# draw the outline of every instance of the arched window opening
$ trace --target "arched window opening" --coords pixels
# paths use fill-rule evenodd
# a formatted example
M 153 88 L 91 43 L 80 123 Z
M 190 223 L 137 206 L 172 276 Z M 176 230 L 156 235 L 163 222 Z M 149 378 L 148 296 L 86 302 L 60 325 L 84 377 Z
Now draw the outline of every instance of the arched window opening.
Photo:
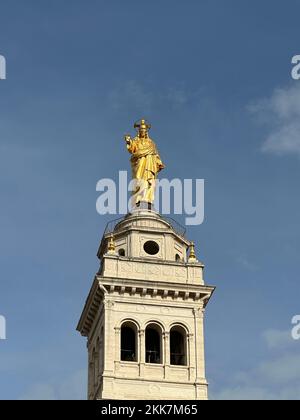
M 178 254 L 176 254 L 175 258 L 176 262 L 181 262 L 182 261 L 180 255 Z
M 186 349 L 186 333 L 183 327 L 176 326 L 171 329 L 170 334 L 170 357 L 171 365 L 183 365 L 183 366 L 187 364 Z
M 119 256 L 124 257 L 125 257 L 125 249 L 121 248 L 120 248 L 118 252 Z
M 161 354 L 162 354 L 161 343 L 161 336 L 162 336 L 160 327 L 159 327 L 155 324 L 150 324 L 146 329 L 145 337 L 146 341 L 146 363 L 154 363 L 158 364 L 162 363 L 162 359 Z
M 124 323 L 121 328 L 121 360 L 124 361 L 128 361 L 133 362 L 137 361 L 137 352 L 136 327 L 131 323 Z

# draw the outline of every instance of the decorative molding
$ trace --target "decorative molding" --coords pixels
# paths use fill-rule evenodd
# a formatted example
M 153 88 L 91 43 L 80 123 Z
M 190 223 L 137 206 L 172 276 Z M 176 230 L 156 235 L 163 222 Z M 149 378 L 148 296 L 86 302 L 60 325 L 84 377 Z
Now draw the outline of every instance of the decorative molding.
M 203 318 L 203 308 L 201 308 L 197 307 L 199 308 L 194 308 L 193 311 L 193 313 L 195 317 L 196 318 L 200 319 Z
M 108 292 L 108 291 L 103 285 L 99 283 L 99 289 L 105 294 L 109 293 Z
M 164 306 L 160 308 L 160 312 L 163 314 L 169 314 L 171 311 L 169 307 L 166 307 Z
M 151 280 L 142 280 L 123 278 L 116 278 L 96 276 L 94 284 L 77 328 L 85 336 L 89 336 L 94 326 L 94 320 L 98 317 L 101 310 L 101 306 L 110 309 L 114 306 L 114 301 L 119 295 L 121 299 L 125 299 L 125 292 L 132 298 L 136 295 L 138 297 L 151 298 L 159 301 L 171 298 L 173 302 L 177 301 L 180 302 L 183 300 L 189 304 L 197 302 L 198 308 L 200 308 L 202 316 L 205 308 L 214 290 L 214 287 L 200 284 L 195 284 L 171 283 L 163 281 L 159 282 L 155 281 L 155 286 Z M 147 310 L 145 306 L 141 309 L 141 305 L 137 305 L 139 311 Z
M 103 303 L 105 307 L 107 307 L 109 309 L 113 308 L 115 304 L 116 303 L 111 300 L 105 300 Z

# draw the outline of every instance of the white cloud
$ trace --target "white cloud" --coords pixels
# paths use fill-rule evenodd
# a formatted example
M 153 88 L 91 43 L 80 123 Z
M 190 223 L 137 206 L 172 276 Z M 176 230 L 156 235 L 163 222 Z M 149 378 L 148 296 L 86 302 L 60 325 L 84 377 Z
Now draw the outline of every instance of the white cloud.
M 86 370 L 82 369 L 75 372 L 69 377 L 61 383 L 37 383 L 32 386 L 22 394 L 19 400 L 82 400 L 86 394 L 86 389 L 87 375 Z
M 268 359 L 258 363 L 246 371 L 234 372 L 228 380 L 227 385 L 222 388 L 212 390 L 211 399 L 232 400 L 286 400 L 300 399 L 300 347 L 299 343 L 292 339 L 290 331 L 286 331 L 271 329 L 263 332 L 262 337 L 267 347 L 268 353 Z
M 258 270 L 258 267 L 254 262 L 250 261 L 250 259 L 244 255 L 241 255 L 237 257 L 237 262 L 241 265 L 247 270 L 250 271 L 254 271 Z
M 283 154 L 295 153 L 300 155 L 300 122 L 290 122 L 278 128 L 276 132 L 272 132 L 267 138 L 265 142 L 262 147 L 262 151 L 269 152 L 280 155 Z
M 300 354 L 293 354 L 289 353 L 275 359 L 261 364 L 258 369 L 258 373 L 264 378 L 269 381 L 273 384 L 278 384 L 283 385 L 287 383 L 292 383 L 292 381 L 297 381 L 298 388 L 300 385 Z M 300 393 L 299 396 L 300 399 Z
M 169 101 L 176 108 L 186 105 L 189 99 L 189 96 L 185 89 L 172 87 L 171 89 L 170 87 L 165 97 L 167 101 Z
M 253 386 L 252 388 L 251 386 L 237 385 L 237 386 L 230 388 L 222 390 L 218 393 L 212 396 L 212 399 L 223 400 L 269 400 L 276 399 L 274 395 L 266 389 Z
M 284 330 L 270 329 L 265 331 L 264 331 L 262 335 L 267 345 L 270 349 L 282 349 L 290 346 L 295 343 L 292 339 L 290 330 Z
M 130 80 L 123 83 L 113 89 L 108 96 L 108 104 L 114 111 L 118 111 L 122 109 L 132 109 L 139 113 L 141 112 L 146 114 L 150 112 L 159 105 L 163 105 L 177 109 L 185 106 L 189 101 L 198 97 L 199 93 L 195 92 L 191 93 L 186 90 L 185 87 L 180 85 L 176 86 L 170 86 L 163 89 L 158 93 L 151 87 L 140 83 L 134 80 Z
M 250 112 L 262 123 L 266 125 L 268 133 L 262 145 L 262 151 L 279 155 L 288 154 L 295 154 L 300 156 L 300 83 L 296 83 L 287 88 L 275 89 L 271 97 L 260 100 L 249 107 Z
M 87 372 L 84 368 L 75 372 L 60 385 L 58 391 L 59 399 L 74 400 L 79 400 L 85 398 L 87 391 Z
M 136 82 L 137 81 L 132 80 L 125 83 L 121 86 L 116 88 L 110 92 L 108 99 L 109 105 L 116 111 L 123 108 L 129 108 L 133 107 L 144 111 L 145 112 L 149 112 L 152 107 L 154 99 L 154 96 L 152 92 L 146 90 L 143 86 Z
M 21 400 L 55 400 L 56 398 L 54 387 L 48 384 L 44 384 L 42 383 L 40 384 L 36 384 L 34 385 L 24 393 L 20 399 Z
M 211 399 L 224 400 L 299 400 L 300 396 L 300 386 L 290 386 L 279 389 L 273 390 L 268 388 L 268 386 L 261 386 L 263 387 L 255 386 L 240 385 L 235 387 L 225 389 L 214 395 L 213 394 Z

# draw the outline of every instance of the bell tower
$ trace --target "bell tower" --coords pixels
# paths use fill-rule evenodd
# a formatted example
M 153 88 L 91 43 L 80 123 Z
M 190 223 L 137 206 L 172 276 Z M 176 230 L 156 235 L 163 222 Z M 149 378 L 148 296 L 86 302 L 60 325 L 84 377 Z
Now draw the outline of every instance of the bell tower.
M 205 372 L 204 333 L 203 326 L 205 308 L 215 288 L 205 285 L 203 275 L 204 265 L 197 260 L 193 243 L 186 238 L 185 229 L 172 220 L 161 216 L 148 206 L 137 203 L 136 209 L 124 217 L 109 223 L 105 231 L 97 254 L 100 261 L 100 269 L 96 275 L 82 313 L 77 329 L 87 339 L 88 359 L 88 399 L 154 400 L 159 399 L 206 400 L 208 396 Z M 126 135 L 127 144 L 131 141 Z

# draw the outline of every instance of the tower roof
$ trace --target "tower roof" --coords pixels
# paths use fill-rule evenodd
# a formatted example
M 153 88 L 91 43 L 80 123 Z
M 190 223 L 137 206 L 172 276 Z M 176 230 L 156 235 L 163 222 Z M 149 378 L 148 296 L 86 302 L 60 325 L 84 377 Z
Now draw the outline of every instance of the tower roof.
M 190 246 L 191 242 L 186 237 L 186 228 L 170 217 L 162 216 L 158 213 L 152 210 L 136 210 L 123 217 L 119 218 L 112 221 L 107 224 L 98 250 L 97 255 L 100 259 L 105 252 L 107 239 L 111 234 L 118 235 L 133 230 L 151 231 L 170 233 L 177 237 L 178 240 L 183 242 L 186 246 Z

